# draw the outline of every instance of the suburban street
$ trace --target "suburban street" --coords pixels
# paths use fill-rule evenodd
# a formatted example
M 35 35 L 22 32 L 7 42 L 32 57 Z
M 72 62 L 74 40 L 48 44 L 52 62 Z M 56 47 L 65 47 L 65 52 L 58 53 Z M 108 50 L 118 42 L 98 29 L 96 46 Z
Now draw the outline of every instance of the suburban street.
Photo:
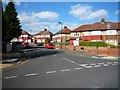
M 38 53 L 34 52 L 28 53 L 32 55 L 32 58 L 31 56 L 25 61 L 19 64 L 14 65 L 11 67 L 10 67 L 3 69 L 2 74 L 2 84 L 3 88 L 118 88 L 118 64 L 119 64 L 117 60 L 108 60 L 96 58 L 89 57 L 89 55 L 83 55 L 77 52 L 73 51 L 65 51 L 63 50 L 49 49 L 42 48 L 38 50 L 40 52 Z
M 2 75 L 3 83 L 3 88 L 118 88 L 118 64 L 119 64 L 117 60 L 107 60 L 96 58 L 92 58 L 88 56 L 83 56 L 76 52 L 72 51 L 64 51 L 53 49 L 49 49 L 41 48 L 40 50 L 39 57 L 34 58 L 30 58 L 27 60 L 19 64 L 17 64 L 11 67 L 3 69 Z M 36 55 L 35 52 L 30 52 L 34 55 Z

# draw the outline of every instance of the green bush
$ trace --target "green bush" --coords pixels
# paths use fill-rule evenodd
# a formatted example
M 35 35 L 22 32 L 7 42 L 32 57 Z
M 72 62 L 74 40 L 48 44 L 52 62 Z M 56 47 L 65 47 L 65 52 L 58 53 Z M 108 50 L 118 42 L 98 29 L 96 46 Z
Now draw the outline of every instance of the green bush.
M 64 42 L 60 43 L 56 43 L 54 44 L 65 45 L 70 45 L 70 42 Z
M 120 46 L 117 46 L 109 44 L 108 46 L 111 48 L 118 48 Z
M 80 42 L 80 46 L 93 46 L 102 47 L 106 47 L 108 44 L 104 42 Z

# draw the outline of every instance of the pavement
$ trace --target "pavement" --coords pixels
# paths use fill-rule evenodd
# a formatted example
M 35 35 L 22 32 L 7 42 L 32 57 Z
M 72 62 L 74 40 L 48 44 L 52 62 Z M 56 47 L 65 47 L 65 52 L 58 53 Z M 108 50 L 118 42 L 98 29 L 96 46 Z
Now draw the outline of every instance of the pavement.
M 18 65 L 20 61 L 21 62 L 27 60 L 29 55 L 27 54 L 29 53 L 6 53 L 8 54 L 3 54 L 2 57 L 2 61 L 0 61 L 0 69 L 1 69 L 12 66 L 13 65 L 17 63 Z M 89 53 L 78 51 L 63 50 L 62 51 L 69 52 L 70 53 L 75 52 L 74 56 L 75 55 L 78 55 L 84 57 L 94 58 L 103 59 L 114 60 L 118 60 L 120 57 L 113 56 L 109 55 L 96 55 L 98 54 L 94 55 Z M 60 49 L 56 49 L 59 51 L 60 50 L 61 51 Z M 27 48 L 26 50 L 28 50 Z

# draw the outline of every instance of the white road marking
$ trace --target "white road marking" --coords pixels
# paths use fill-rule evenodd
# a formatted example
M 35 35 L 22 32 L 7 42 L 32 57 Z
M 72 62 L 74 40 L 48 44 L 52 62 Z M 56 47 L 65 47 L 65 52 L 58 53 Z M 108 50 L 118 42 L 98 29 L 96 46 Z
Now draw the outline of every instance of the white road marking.
M 112 64 L 112 62 L 105 62 L 108 64 Z
M 98 58 L 100 57 L 92 56 L 92 58 Z
M 19 62 L 16 63 L 19 64 L 23 61 L 19 61 Z
M 58 55 L 54 55 L 52 56 L 56 56 Z
M 60 70 L 63 72 L 72 70 L 70 69 L 64 69 L 66 70 Z
M 95 63 L 91 63 L 93 64 L 89 64 L 92 65 L 97 65 Z
M 109 64 L 105 64 L 102 66 L 109 66 Z
M 5 77 L 5 79 L 17 78 L 19 76 L 8 76 L 10 77 Z
M 70 61 L 72 63 L 76 63 L 74 61 Z
M 45 73 L 48 73 L 46 74 L 52 73 L 56 73 L 56 71 L 50 71 Z
M 75 68 L 75 70 L 84 69 L 80 67 L 81 68 Z
M 100 67 L 100 65 L 95 65 L 97 66 L 93 66 L 96 67 Z
M 79 64 L 71 60 L 64 58 L 62 58 L 62 59 L 75 64 L 78 65 L 79 65 Z
M 66 60 L 67 60 L 69 59 L 63 58 L 61 59 Z
M 94 66 L 87 66 L 84 68 L 92 68 Z
M 116 64 L 110 64 L 113 65 L 118 65 Z
M 97 63 L 100 64 L 105 64 L 103 63 Z
M 118 62 L 114 62 L 112 63 L 118 64 Z
M 85 66 L 89 64 L 78 64 L 81 66 L 85 67 Z
M 33 73 L 31 74 L 27 74 L 25 75 L 26 77 L 38 75 L 37 73 Z

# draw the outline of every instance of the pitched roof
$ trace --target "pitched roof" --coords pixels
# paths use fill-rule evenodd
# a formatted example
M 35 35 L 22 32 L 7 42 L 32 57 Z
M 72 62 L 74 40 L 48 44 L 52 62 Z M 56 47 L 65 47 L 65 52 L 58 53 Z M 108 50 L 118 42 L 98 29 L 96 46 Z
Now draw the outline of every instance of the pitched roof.
M 23 30 L 22 31 L 22 35 L 26 35 L 30 36 L 32 35 L 27 32 Z
M 86 31 L 99 30 L 107 30 L 110 29 L 108 30 L 112 29 L 116 29 L 116 30 L 120 29 L 119 24 L 120 26 L 120 22 L 103 22 L 105 23 L 99 22 L 97 22 L 93 24 L 88 24 L 80 26 L 72 31 L 73 32 L 77 32 Z
M 34 36 L 37 35 L 44 35 L 45 34 L 52 35 L 54 34 L 46 29 L 44 31 L 40 31 L 40 32 L 34 35 Z
M 66 27 L 68 26 L 64 26 L 64 29 L 61 30 L 56 33 L 55 35 L 58 34 L 70 34 L 71 30 Z

